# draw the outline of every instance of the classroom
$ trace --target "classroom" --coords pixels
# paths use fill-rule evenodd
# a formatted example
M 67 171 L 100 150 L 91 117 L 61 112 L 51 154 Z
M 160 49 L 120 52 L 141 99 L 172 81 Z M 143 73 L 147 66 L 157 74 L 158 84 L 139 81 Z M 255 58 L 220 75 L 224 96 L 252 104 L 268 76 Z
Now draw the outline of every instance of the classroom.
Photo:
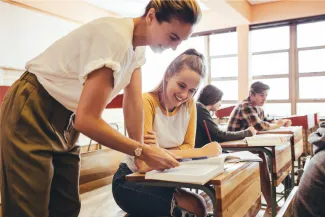
M 325 97 L 322 87 L 325 83 L 325 0 L 80 0 L 56 1 L 0 0 L 0 217 L 151 217 L 155 216 L 196 217 L 216 216 L 221 217 L 325 217 Z

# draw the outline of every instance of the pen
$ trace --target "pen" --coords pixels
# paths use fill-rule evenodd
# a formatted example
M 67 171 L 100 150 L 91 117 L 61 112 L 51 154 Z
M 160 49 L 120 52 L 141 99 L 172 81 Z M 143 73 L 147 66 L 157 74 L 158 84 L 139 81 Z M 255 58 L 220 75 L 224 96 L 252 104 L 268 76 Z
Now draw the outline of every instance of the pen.
M 184 162 L 188 161 L 197 160 L 208 159 L 208 157 L 206 156 L 202 156 L 204 157 L 200 157 L 188 158 L 176 159 L 180 162 Z
M 205 120 L 203 120 L 204 126 L 208 137 L 210 142 L 212 142 L 212 139 L 211 139 L 209 131 Z

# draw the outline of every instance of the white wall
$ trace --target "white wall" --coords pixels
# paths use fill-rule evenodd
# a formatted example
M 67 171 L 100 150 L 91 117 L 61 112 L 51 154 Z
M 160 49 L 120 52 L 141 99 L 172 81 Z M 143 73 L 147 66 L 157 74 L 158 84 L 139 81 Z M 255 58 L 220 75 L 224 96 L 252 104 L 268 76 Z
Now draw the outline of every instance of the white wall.
M 13 5 L 0 1 L 0 67 L 11 67 L 20 69 L 24 69 L 25 63 L 40 53 L 58 39 L 77 27 L 80 25 L 78 24 L 48 15 Z
M 0 85 L 11 85 L 24 71 L 26 62 L 38 55 L 54 42 L 71 31 L 79 26 L 79 24 L 75 23 L 56 17 L 17 6 L 0 1 Z M 120 132 L 124 132 L 122 109 L 112 109 L 103 113 L 103 118 L 109 123 L 118 123 L 120 128 Z M 82 135 L 80 138 L 79 143 L 83 145 L 89 144 L 89 139 Z M 13 68 L 14 70 L 8 70 L 8 68 Z

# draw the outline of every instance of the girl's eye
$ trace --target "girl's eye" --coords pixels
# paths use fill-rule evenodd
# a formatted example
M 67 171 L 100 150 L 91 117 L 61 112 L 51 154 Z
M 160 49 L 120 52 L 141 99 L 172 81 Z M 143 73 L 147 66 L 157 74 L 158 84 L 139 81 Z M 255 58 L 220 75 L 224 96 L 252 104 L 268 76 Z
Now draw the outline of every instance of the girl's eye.
M 177 38 L 171 36 L 169 37 L 171 41 L 177 41 Z
M 185 86 L 181 84 L 177 84 L 180 86 L 178 87 L 185 88 Z

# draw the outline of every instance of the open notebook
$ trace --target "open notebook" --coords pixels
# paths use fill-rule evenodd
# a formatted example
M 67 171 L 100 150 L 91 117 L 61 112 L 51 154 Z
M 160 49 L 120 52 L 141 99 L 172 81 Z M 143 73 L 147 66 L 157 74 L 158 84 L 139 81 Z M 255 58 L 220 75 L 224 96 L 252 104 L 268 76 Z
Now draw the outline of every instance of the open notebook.
M 250 137 L 246 137 L 244 140 L 247 142 L 248 146 L 275 146 L 287 144 L 289 142 L 292 135 L 290 134 L 260 134 Z
M 181 162 L 179 167 L 170 169 L 162 172 L 160 171 L 151 171 L 146 173 L 145 179 L 159 180 L 185 183 L 202 184 L 202 185 L 206 183 L 218 175 L 224 172 L 224 162 L 239 162 L 246 161 L 257 162 L 262 161 L 262 159 L 248 151 L 243 151 L 227 154 L 222 154 L 218 156 L 205 159 Z

